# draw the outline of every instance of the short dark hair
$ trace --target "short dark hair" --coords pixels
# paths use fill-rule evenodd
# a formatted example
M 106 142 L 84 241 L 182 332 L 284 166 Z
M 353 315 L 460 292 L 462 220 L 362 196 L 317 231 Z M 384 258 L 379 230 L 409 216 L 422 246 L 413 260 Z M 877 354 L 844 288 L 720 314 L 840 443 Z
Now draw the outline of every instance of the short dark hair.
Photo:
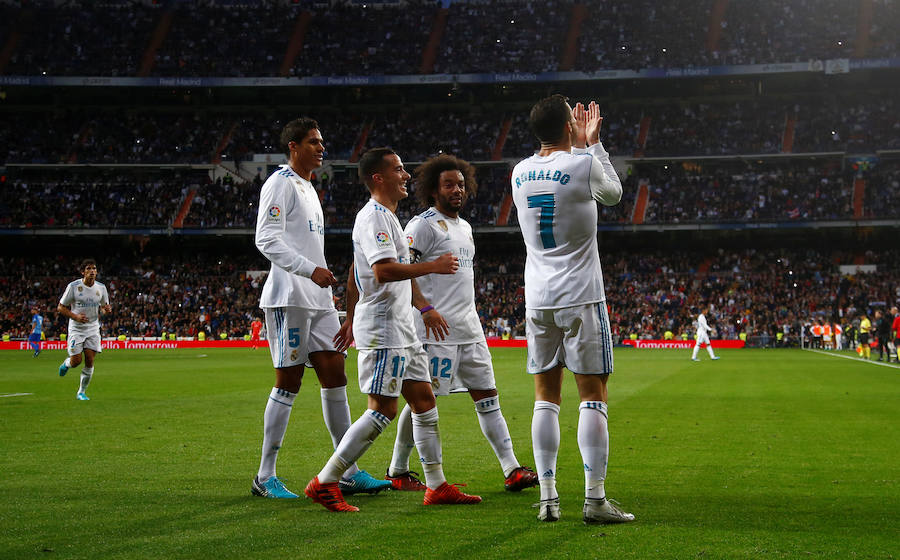
M 285 154 L 289 154 L 290 150 L 288 146 L 289 142 L 301 142 L 311 130 L 319 128 L 317 121 L 311 118 L 305 117 L 301 117 L 288 122 L 281 131 L 280 141 Z
M 477 192 L 477 185 L 474 167 L 468 162 L 453 155 L 443 154 L 429 159 L 415 170 L 415 191 L 417 199 L 422 206 L 427 208 L 435 204 L 435 196 L 439 188 L 440 174 L 446 171 L 460 171 L 464 177 L 466 193 L 470 197 L 474 197 Z
M 86 258 L 81 262 L 79 267 L 79 271 L 83 272 L 88 266 L 97 266 L 97 264 L 95 260 L 91 258 Z
M 383 170 L 386 164 L 384 158 L 389 155 L 397 153 L 393 149 L 386 147 L 378 147 L 366 151 L 360 158 L 358 165 L 358 175 L 360 180 L 368 186 L 371 176 Z
M 571 111 L 568 105 L 568 99 L 560 94 L 554 94 L 537 102 L 532 108 L 529 117 L 529 123 L 533 132 L 541 143 L 551 144 L 562 141 L 566 135 L 565 126 L 571 118 Z

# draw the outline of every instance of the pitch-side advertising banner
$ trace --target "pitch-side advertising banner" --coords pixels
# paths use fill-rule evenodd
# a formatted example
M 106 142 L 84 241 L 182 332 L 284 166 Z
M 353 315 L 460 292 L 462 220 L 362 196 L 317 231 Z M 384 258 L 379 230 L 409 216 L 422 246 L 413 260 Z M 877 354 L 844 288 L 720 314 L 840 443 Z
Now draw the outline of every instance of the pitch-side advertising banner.
M 622 344 L 641 349 L 690 349 L 695 345 L 695 341 L 691 340 L 625 340 Z M 745 342 L 740 340 L 712 340 L 711 344 L 713 348 L 744 348 Z

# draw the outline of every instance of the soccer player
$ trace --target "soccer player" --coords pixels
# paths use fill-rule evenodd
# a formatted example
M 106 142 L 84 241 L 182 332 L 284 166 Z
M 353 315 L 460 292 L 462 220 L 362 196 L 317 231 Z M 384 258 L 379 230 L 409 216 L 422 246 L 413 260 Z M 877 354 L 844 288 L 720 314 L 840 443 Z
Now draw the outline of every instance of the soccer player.
M 573 111 L 564 96 L 554 95 L 535 103 L 529 116 L 530 126 L 540 142 L 540 151 L 517 164 L 511 175 L 512 191 L 526 248 L 525 287 L 527 354 L 527 371 L 534 376 L 535 392 L 532 439 L 541 497 L 538 520 L 557 521 L 560 515 L 559 496 L 556 487 L 556 465 L 560 439 L 559 416 L 564 366 L 574 373 L 580 399 L 577 439 L 584 465 L 585 489 L 583 520 L 588 523 L 633 522 L 634 515 L 622 511 L 607 499 L 604 487 L 609 451 L 607 381 L 613 370 L 612 341 L 597 241 L 598 202 L 610 206 L 620 202 L 622 185 L 598 136 L 602 120 L 597 104 L 592 101 L 586 109 L 580 102 Z
M 697 326 L 696 341 L 692 355 L 692 361 L 700 361 L 697 356 L 701 345 L 705 345 L 711 359 L 716 360 L 720 359 L 715 355 L 710 342 L 709 335 L 711 329 L 706 319 L 706 315 L 709 311 L 709 306 L 705 304 L 701 306 L 701 311 L 697 319 Z
M 359 381 L 361 391 L 368 395 L 368 409 L 347 431 L 334 453 L 320 472 L 306 487 L 305 494 L 331 511 L 349 512 L 359 510 L 345 501 L 337 481 L 350 464 L 361 456 L 397 415 L 397 399 L 402 394 L 412 409 L 412 432 L 426 478 L 425 505 L 479 503 L 482 498 L 461 493 L 456 486 L 448 484 L 442 469 L 441 443 L 438 428 L 438 415 L 425 353 L 416 335 L 413 318 L 411 279 L 432 273 L 453 274 L 459 267 L 458 259 L 449 252 L 430 262 L 409 263 L 409 248 L 395 212 L 400 201 L 408 196 L 406 184 L 410 177 L 397 154 L 389 148 L 376 148 L 366 152 L 359 161 L 359 175 L 370 191 L 371 198 L 356 216 L 352 235 L 354 259 L 348 284 L 355 281 L 359 302 L 347 315 L 335 342 L 337 348 L 344 349 L 354 338 L 357 344 Z
M 259 344 L 260 340 L 260 333 L 263 325 L 257 316 L 251 323 L 251 334 L 250 332 L 251 348 L 252 350 L 256 350 Z
M 891 325 L 891 329 L 894 347 L 893 352 L 897 362 L 900 363 L 900 315 L 897 307 L 892 307 L 890 311 L 893 316 L 893 319 Z
M 326 263 L 324 252 L 324 217 L 318 195 L 310 181 L 313 171 L 321 165 L 325 148 L 317 122 L 309 118 L 300 118 L 287 123 L 281 134 L 281 142 L 290 161 L 269 177 L 262 187 L 255 236 L 256 247 L 271 261 L 270 272 L 265 282 L 259 304 L 265 314 L 267 337 L 276 378 L 264 411 L 264 433 L 260 466 L 250 490 L 255 495 L 270 498 L 297 498 L 276 475 L 277 454 L 282 445 L 294 401 L 300 388 L 306 364 L 314 369 L 320 383 L 323 415 L 334 446 L 338 444 L 350 424 L 343 353 L 334 350 L 332 342 L 340 327 L 330 288 L 337 281 Z M 376 492 L 390 487 L 390 482 L 376 479 L 351 463 L 342 482 L 347 492 Z
M 78 400 L 86 401 L 90 400 L 85 393 L 93 375 L 95 355 L 102 352 L 100 333 L 100 312 L 110 313 L 111 309 L 107 287 L 96 280 L 98 273 L 96 262 L 92 259 L 85 259 L 79 267 L 83 277 L 68 284 L 56 310 L 61 314 L 69 318 L 67 341 L 67 350 L 68 356 L 58 368 L 59 376 L 65 376 L 69 369 L 80 365 L 84 355 L 84 366 L 81 373 L 79 388 L 76 394 Z
M 41 345 L 42 326 L 44 318 L 39 312 L 39 309 L 36 305 L 31 308 L 32 315 L 31 324 L 32 330 L 29 336 L 29 344 L 34 351 L 33 357 L 38 357 L 41 351 L 40 343 Z
M 443 155 L 430 159 L 417 169 L 417 197 L 426 211 L 411 219 L 404 232 L 409 246 L 411 263 L 432 261 L 449 252 L 459 260 L 459 270 L 453 275 L 431 274 L 417 278 L 413 304 L 420 312 L 416 320 L 417 334 L 427 353 L 433 391 L 436 396 L 448 395 L 452 385 L 467 389 L 473 401 L 481 429 L 498 459 L 505 478 L 505 488 L 512 492 L 537 485 L 537 473 L 520 464 L 515 455 L 508 427 L 501 411 L 490 355 L 475 305 L 474 270 L 475 245 L 470 224 L 459 216 L 460 209 L 476 191 L 475 170 L 469 163 L 450 155 Z M 424 490 L 424 486 L 409 472 L 409 456 L 414 445 L 411 428 L 410 409 L 408 403 L 400 414 L 392 461 L 387 474 L 396 489 Z

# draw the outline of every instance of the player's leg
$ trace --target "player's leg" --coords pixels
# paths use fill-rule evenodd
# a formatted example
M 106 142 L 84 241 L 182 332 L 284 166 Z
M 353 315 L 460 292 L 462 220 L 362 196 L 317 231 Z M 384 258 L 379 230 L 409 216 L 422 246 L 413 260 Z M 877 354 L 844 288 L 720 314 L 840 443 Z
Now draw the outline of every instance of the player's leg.
M 466 494 L 447 482 L 443 470 L 441 441 L 438 424 L 439 416 L 426 364 L 424 351 L 420 351 L 417 356 L 413 352 L 407 371 L 409 377 L 403 384 L 403 396 L 410 405 L 413 429 L 413 436 L 425 476 L 427 486 L 423 503 L 429 505 L 476 504 L 482 501 L 480 496 Z
M 66 375 L 69 369 L 76 367 L 81 364 L 81 355 L 83 351 L 84 337 L 81 335 L 70 333 L 68 339 L 66 348 L 67 352 L 67 357 L 58 368 L 58 372 L 61 377 Z
M 711 359 L 715 360 L 718 359 L 714 352 L 711 342 L 707 338 L 706 347 L 707 351 Z
M 269 346 L 276 376 L 275 386 L 271 390 L 264 412 L 263 439 L 259 470 L 251 485 L 251 494 L 269 498 L 296 498 L 298 495 L 288 490 L 277 476 L 276 471 L 277 456 L 282 444 L 290 418 L 293 404 L 300 389 L 307 355 L 306 341 L 302 335 L 308 332 L 308 324 L 304 324 L 304 318 L 293 308 L 267 308 L 265 312 L 267 331 L 271 336 Z
M 585 499 L 583 515 L 584 522 L 624 522 L 634 520 L 633 516 L 620 511 L 606 499 L 605 484 L 609 454 L 608 405 L 608 379 L 613 370 L 613 347 L 610 327 L 605 304 L 584 306 L 580 314 L 569 319 L 561 314 L 560 320 L 567 326 L 563 344 L 565 360 L 568 368 L 574 372 L 580 399 L 577 439 L 584 467 L 585 485 Z M 565 311 L 566 315 L 576 313 L 576 307 Z
M 335 450 L 351 424 L 351 418 L 346 389 L 347 380 L 345 372 L 345 357 L 343 353 L 325 349 L 333 346 L 332 338 L 339 327 L 336 311 L 320 313 L 319 319 L 313 321 L 310 331 L 310 349 L 309 360 L 315 371 L 322 387 L 320 391 L 323 416 Z M 359 470 L 354 462 L 343 474 L 340 487 L 346 495 L 360 492 L 376 493 L 391 487 L 390 481 L 374 479 L 368 472 Z
M 539 479 L 541 499 L 538 520 L 553 522 L 559 520 L 559 497 L 556 487 L 556 475 L 557 459 L 560 440 L 559 415 L 561 400 L 562 376 L 561 347 L 563 335 L 561 329 L 556 325 L 553 311 L 526 309 L 527 373 L 534 375 L 535 399 L 531 430 L 535 466 Z
M 33 333 L 29 335 L 29 346 L 33 349 L 34 353 L 33 357 L 37 357 L 40 353 L 40 334 Z
M 701 338 L 698 334 L 692 353 L 692 361 L 699 361 L 698 357 L 698 353 L 701 346 Z
M 393 489 L 408 491 L 425 491 L 426 487 L 417 476 L 419 474 L 410 470 L 409 463 L 410 456 L 415 446 L 415 441 L 413 435 L 412 410 L 407 403 L 396 418 L 397 430 L 391 461 L 386 478 L 391 481 Z
M 486 342 L 458 346 L 453 376 L 453 384 L 458 383 L 467 388 L 474 403 L 477 416 L 482 432 L 492 448 L 499 462 L 505 478 L 505 490 L 516 491 L 538 485 L 536 472 L 520 464 L 516 456 L 507 423 L 502 413 L 490 355 Z
M 397 399 L 400 395 L 402 375 L 401 362 L 405 365 L 405 355 L 401 352 L 385 349 L 367 350 L 362 348 L 358 355 L 359 386 L 362 392 L 368 395 L 368 408 L 347 430 L 323 468 L 310 482 L 306 487 L 305 494 L 331 511 L 359 511 L 356 507 L 347 504 L 339 487 L 339 481 L 348 468 L 358 460 L 397 414 Z M 391 365 L 397 366 L 389 372 Z
M 79 400 L 89 400 L 86 395 L 86 391 L 91 381 L 94 370 L 94 359 L 97 352 L 95 349 L 88 348 L 86 344 L 83 351 L 84 361 L 84 366 L 81 371 L 79 387 L 76 396 Z M 97 340 L 99 345 L 99 336 Z

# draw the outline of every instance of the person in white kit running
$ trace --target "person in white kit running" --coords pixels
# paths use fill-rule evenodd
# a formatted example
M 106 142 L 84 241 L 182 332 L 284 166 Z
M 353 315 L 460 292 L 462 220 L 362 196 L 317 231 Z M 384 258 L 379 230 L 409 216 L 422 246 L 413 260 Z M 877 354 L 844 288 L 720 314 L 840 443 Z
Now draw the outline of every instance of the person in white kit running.
M 110 313 L 111 309 L 107 287 L 96 280 L 98 272 L 96 262 L 92 259 L 85 259 L 80 267 L 83 277 L 68 284 L 65 291 L 58 304 L 57 312 L 69 318 L 67 341 L 67 358 L 58 368 L 59 376 L 65 376 L 70 368 L 78 367 L 84 355 L 84 365 L 76 398 L 82 401 L 90 400 L 85 393 L 93 375 L 95 355 L 102 352 L 99 319 L 100 311 Z
M 709 334 L 712 330 L 707 321 L 706 315 L 709 311 L 709 306 L 705 304 L 701 307 L 701 311 L 697 319 L 697 329 L 696 340 L 692 355 L 692 361 L 700 361 L 697 356 L 701 345 L 705 345 L 711 359 L 716 360 L 720 359 L 715 355 L 709 338 Z
M 396 214 L 398 203 L 409 195 L 406 186 L 409 177 L 399 156 L 390 148 L 374 148 L 364 153 L 359 162 L 359 177 L 369 190 L 371 198 L 357 214 L 352 233 L 354 260 L 349 282 L 355 283 L 355 290 L 349 286 L 347 316 L 335 341 L 336 348 L 344 349 L 355 339 L 358 351 L 358 370 L 360 390 L 367 395 L 368 409 L 351 426 L 321 471 L 307 485 L 304 494 L 331 511 L 354 512 L 359 509 L 345 501 L 337 481 L 350 463 L 361 457 L 397 414 L 397 401 L 401 393 L 411 407 L 413 436 L 422 464 L 426 481 L 424 505 L 481 503 L 481 497 L 466 494 L 447 482 L 443 472 L 441 440 L 438 428 L 438 415 L 424 351 L 416 336 L 413 318 L 411 279 L 428 274 L 454 274 L 459 267 L 458 259 L 448 252 L 431 262 L 410 263 L 408 245 Z M 354 293 L 359 304 L 351 307 Z
M 259 470 L 251 485 L 252 495 L 270 498 L 297 498 L 276 475 L 276 463 L 290 417 L 293 404 L 301 385 L 305 365 L 313 366 L 321 386 L 322 413 L 335 448 L 350 425 L 350 412 L 346 393 L 345 354 L 333 348 L 333 339 L 341 328 L 330 288 L 337 281 L 327 266 L 324 253 L 325 222 L 318 194 L 310 182 L 313 171 L 322 165 L 325 147 L 317 122 L 309 118 L 300 118 L 287 123 L 281 134 L 281 142 L 290 162 L 273 173 L 262 186 L 254 243 L 272 264 L 263 288 L 259 305 L 264 310 L 268 342 L 277 381 L 270 393 L 264 413 L 264 436 Z M 374 493 L 390 487 L 390 481 L 378 480 L 352 464 L 340 482 L 347 493 L 361 492 Z
M 609 451 L 607 380 L 613 369 L 612 341 L 597 241 L 598 202 L 610 206 L 620 202 L 623 187 L 598 136 L 602 119 L 597 104 L 570 106 L 566 98 L 557 94 L 537 102 L 530 111 L 529 122 L 541 145 L 538 153 L 516 164 L 511 177 L 512 194 L 526 248 L 525 285 L 527 355 L 527 371 L 534 376 L 535 400 L 532 428 L 533 449 L 541 492 L 538 520 L 552 522 L 560 518 L 560 499 L 556 488 L 557 460 L 560 438 L 559 416 L 564 366 L 574 373 L 580 399 L 577 439 L 584 465 L 585 485 L 583 520 L 587 523 L 616 523 L 634 521 L 634 515 L 622 511 L 606 497 L 605 484 Z
M 474 269 L 475 246 L 471 225 L 458 214 L 468 199 L 476 194 L 475 168 L 467 162 L 451 155 L 441 155 L 428 160 L 416 170 L 416 194 L 420 204 L 429 209 L 410 220 L 405 229 L 406 239 L 409 245 L 411 263 L 433 261 L 448 252 L 459 258 L 459 270 L 453 275 L 428 274 L 413 281 L 419 290 L 413 292 L 413 304 L 420 312 L 416 318 L 417 334 L 427 353 L 433 391 L 437 397 L 449 395 L 452 386 L 466 389 L 474 402 L 480 426 L 499 461 L 505 478 L 505 490 L 517 491 L 537 485 L 537 476 L 530 468 L 521 465 L 515 455 L 507 423 L 501 411 L 490 354 L 475 304 Z M 414 445 L 409 404 L 398 415 L 398 429 L 391 463 L 386 478 L 392 481 L 395 489 L 425 490 L 409 470 L 409 457 Z

